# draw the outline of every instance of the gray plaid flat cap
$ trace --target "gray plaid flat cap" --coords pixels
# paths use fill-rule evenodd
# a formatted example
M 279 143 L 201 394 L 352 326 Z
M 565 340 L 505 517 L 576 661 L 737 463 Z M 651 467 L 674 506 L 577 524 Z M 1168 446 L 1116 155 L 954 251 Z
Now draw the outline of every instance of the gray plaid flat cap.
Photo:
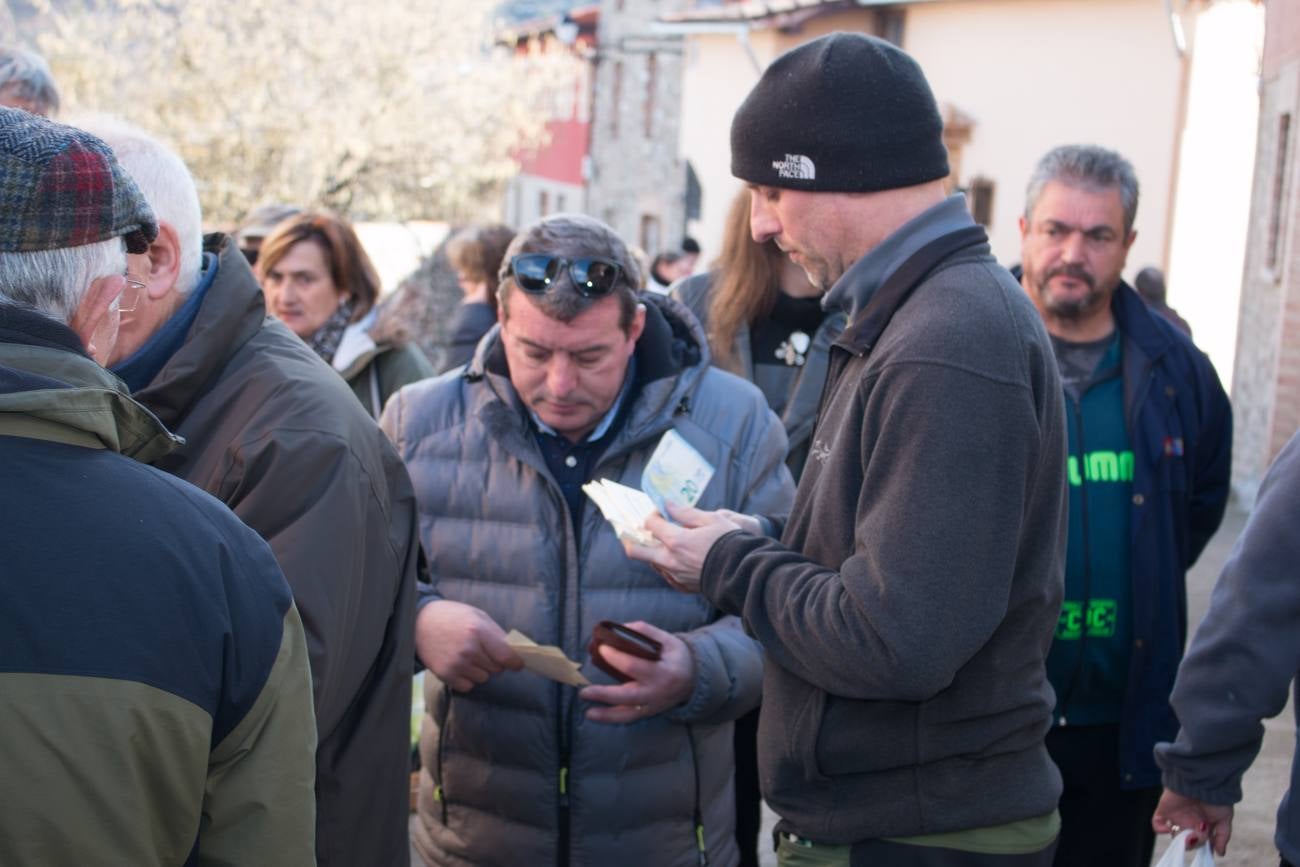
M 124 236 L 129 252 L 144 253 L 159 231 L 154 215 L 139 189 L 117 162 L 108 146 L 91 134 L 17 109 L 0 108 L 0 252 L 28 252 L 75 247 Z

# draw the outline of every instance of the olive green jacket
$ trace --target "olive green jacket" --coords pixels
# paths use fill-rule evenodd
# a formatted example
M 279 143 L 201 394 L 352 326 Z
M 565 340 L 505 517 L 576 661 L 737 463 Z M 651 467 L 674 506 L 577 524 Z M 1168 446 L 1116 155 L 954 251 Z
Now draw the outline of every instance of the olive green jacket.
M 383 324 L 375 325 L 376 318 L 373 310 L 366 317 L 347 328 L 333 358 L 332 365 L 341 374 L 372 418 L 378 419 L 389 398 L 404 386 L 435 375 L 436 371 L 420 349 L 400 334 L 384 333 Z
M 130 399 L 122 383 L 83 354 L 71 330 L 33 312 L 0 307 L 0 459 L 4 480 L 0 509 L 0 687 L 0 864 L 312 865 L 315 816 L 313 790 L 315 731 L 303 625 L 269 547 L 222 505 L 195 488 L 140 462 L 164 456 L 179 444 L 154 415 Z

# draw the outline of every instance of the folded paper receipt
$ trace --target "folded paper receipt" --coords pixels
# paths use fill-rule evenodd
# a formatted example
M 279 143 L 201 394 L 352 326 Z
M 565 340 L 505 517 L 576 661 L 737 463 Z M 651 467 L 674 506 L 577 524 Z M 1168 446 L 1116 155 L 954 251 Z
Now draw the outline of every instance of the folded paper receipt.
M 517 630 L 511 630 L 506 636 L 506 641 L 523 660 L 525 669 L 550 679 L 575 686 L 588 686 L 591 682 L 580 673 L 580 664 L 569 659 L 558 647 L 540 645 Z

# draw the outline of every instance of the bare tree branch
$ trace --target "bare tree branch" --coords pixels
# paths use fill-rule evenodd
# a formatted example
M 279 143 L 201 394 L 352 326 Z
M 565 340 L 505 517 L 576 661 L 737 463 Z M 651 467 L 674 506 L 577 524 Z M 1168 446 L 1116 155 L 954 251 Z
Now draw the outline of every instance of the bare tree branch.
M 474 218 L 494 214 L 501 185 L 517 170 L 512 154 L 542 142 L 557 88 L 572 87 L 577 61 L 562 51 L 521 55 L 493 44 L 488 5 L 478 0 L 282 0 L 273 6 L 217 0 L 85 0 L 79 5 L 39 0 L 48 26 L 38 42 L 59 79 L 68 116 L 80 110 L 116 113 L 169 140 L 192 169 L 210 221 L 233 221 L 254 205 L 270 200 L 343 208 L 355 219 Z

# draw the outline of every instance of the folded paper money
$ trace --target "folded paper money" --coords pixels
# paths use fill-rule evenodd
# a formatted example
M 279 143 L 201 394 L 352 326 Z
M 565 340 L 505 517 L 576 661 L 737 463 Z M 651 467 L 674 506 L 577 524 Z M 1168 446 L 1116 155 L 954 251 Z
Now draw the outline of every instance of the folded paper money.
M 588 686 L 590 682 L 580 671 L 580 664 L 569 659 L 558 647 L 540 645 L 517 630 L 511 630 L 506 636 L 506 641 L 523 660 L 525 669 L 550 679 L 575 686 Z
M 614 528 L 619 538 L 645 545 L 659 544 L 644 528 L 645 520 L 656 513 L 669 518 L 666 502 L 689 506 L 696 505 L 715 470 L 689 443 L 673 429 L 664 434 L 650 458 L 642 474 L 642 491 L 607 479 L 602 479 L 585 484 L 582 489 L 597 505 Z
M 641 491 L 607 479 L 602 479 L 584 484 L 583 490 L 597 505 L 620 539 L 627 539 L 642 545 L 654 545 L 658 543 L 644 527 L 645 520 L 657 512 L 654 502 Z

